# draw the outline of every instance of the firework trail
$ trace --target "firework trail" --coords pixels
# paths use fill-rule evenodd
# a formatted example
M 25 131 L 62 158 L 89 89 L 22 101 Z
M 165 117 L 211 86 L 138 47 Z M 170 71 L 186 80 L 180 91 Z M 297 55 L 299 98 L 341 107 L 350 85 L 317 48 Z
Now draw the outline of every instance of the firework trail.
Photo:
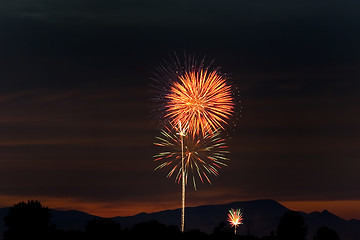
M 170 177 L 174 176 L 177 183 L 180 183 L 183 174 L 182 169 L 184 169 L 184 176 L 185 184 L 187 185 L 190 178 L 195 189 L 197 180 L 205 182 L 211 183 L 210 175 L 219 176 L 219 169 L 223 166 L 227 166 L 226 162 L 230 159 L 227 158 L 229 151 L 224 139 L 220 137 L 220 132 L 216 130 L 211 133 L 207 131 L 204 136 L 198 135 L 193 136 L 188 134 L 184 135 L 179 139 L 178 135 L 179 129 L 176 127 L 165 127 L 165 129 L 161 131 L 161 136 L 157 137 L 157 141 L 155 145 L 162 147 L 165 150 L 154 156 L 155 160 L 154 161 L 160 164 L 154 169 L 170 168 L 167 177 Z M 184 162 L 184 167 L 182 167 L 182 162 Z M 183 157 L 184 161 L 182 161 L 182 153 Z
M 240 209 L 235 209 L 237 210 L 231 209 L 228 214 L 228 221 L 233 228 L 234 226 L 235 232 L 236 235 L 236 227 L 241 224 L 243 224 L 243 215 Z
M 183 177 L 185 173 L 184 162 L 184 136 L 186 136 L 186 132 L 188 127 L 188 125 L 182 127 L 181 122 L 179 122 L 179 132 L 176 134 L 180 135 L 181 147 L 181 174 Z M 184 232 L 185 216 L 185 179 L 186 178 L 182 177 L 182 204 L 181 223 L 181 228 L 182 232 Z

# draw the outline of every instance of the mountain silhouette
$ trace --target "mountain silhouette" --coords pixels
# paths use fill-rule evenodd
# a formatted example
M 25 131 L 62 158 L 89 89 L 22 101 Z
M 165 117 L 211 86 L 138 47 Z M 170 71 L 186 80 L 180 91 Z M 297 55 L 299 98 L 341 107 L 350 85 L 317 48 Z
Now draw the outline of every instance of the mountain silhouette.
M 83 212 L 74 210 L 62 211 L 55 210 L 51 210 L 52 218 L 50 224 L 54 224 L 58 229 L 65 230 L 84 230 L 88 221 L 91 220 L 100 218 L 102 217 L 100 217 Z
M 244 224 L 239 227 L 238 230 L 239 234 L 251 234 L 261 236 L 268 235 L 270 231 L 275 229 L 281 217 L 286 212 L 290 210 L 275 201 L 271 200 L 256 200 L 254 201 L 249 201 L 237 202 L 220 205 L 206 205 L 195 207 L 187 207 L 185 212 L 186 218 L 185 226 L 187 230 L 198 229 L 210 233 L 221 222 L 227 221 L 227 217 L 228 211 L 232 208 L 241 208 L 244 215 Z M 165 223 L 171 225 L 179 225 L 180 208 L 173 210 L 168 210 L 149 214 L 145 213 L 141 213 L 134 216 L 126 217 L 117 217 L 113 219 L 120 222 L 123 227 L 129 227 L 136 223 L 155 219 L 161 223 Z
M 351 240 L 360 239 L 360 221 L 355 219 L 349 220 L 345 220 L 333 214 L 326 210 L 320 212 L 313 212 L 308 214 L 304 213 L 300 213 L 309 227 L 309 234 L 307 235 L 313 236 L 318 228 L 325 226 L 336 231 L 338 233 L 341 240 Z
M 188 231 L 193 229 L 197 229 L 209 233 L 222 222 L 226 222 L 229 209 L 234 209 L 241 208 L 244 215 L 244 223 L 237 228 L 237 232 L 242 235 L 250 234 L 259 237 L 270 235 L 270 231 L 275 231 L 282 216 L 290 210 L 277 202 L 273 200 L 256 200 L 252 201 L 242 201 L 225 204 L 215 205 L 204 205 L 196 207 L 186 207 L 186 215 L 185 229 Z M 308 214 L 299 212 L 308 226 L 308 235 L 307 239 L 311 240 L 319 227 L 325 226 L 337 232 L 341 240 L 360 240 L 360 221 L 355 219 L 351 220 L 345 220 L 325 210 L 321 212 L 313 212 Z M 168 210 L 151 213 L 142 213 L 131 216 L 110 218 L 120 224 L 122 228 L 132 228 L 135 224 L 146 221 L 154 220 L 167 225 L 179 225 L 180 221 L 180 209 Z M 57 229 L 68 230 L 85 230 L 86 222 L 100 217 L 74 210 L 67 211 L 51 210 L 52 217 L 49 225 L 55 225 Z M 5 229 L 3 218 L 8 214 L 9 208 L 0 208 L 0 237 Z
M 210 233 L 221 222 L 226 222 L 228 210 L 232 208 L 241 208 L 244 215 L 244 224 L 238 227 L 237 232 L 240 234 L 250 234 L 260 237 L 269 235 L 271 231 L 275 231 L 280 220 L 283 215 L 290 210 L 274 200 L 255 200 L 249 201 L 234 202 L 228 204 L 216 205 L 207 205 L 195 207 L 186 207 L 186 219 L 185 226 L 187 230 L 198 229 Z M 360 220 L 345 220 L 325 210 L 321 212 L 315 212 L 307 214 L 303 212 L 299 212 L 308 226 L 308 239 L 311 239 L 319 227 L 326 226 L 336 231 L 342 240 L 360 240 Z M 124 227 L 130 227 L 136 223 L 155 219 L 160 222 L 171 225 L 179 225 L 180 217 L 180 208 L 173 210 L 169 210 L 152 213 L 141 213 L 133 216 L 125 217 L 115 217 L 113 219 L 119 222 Z

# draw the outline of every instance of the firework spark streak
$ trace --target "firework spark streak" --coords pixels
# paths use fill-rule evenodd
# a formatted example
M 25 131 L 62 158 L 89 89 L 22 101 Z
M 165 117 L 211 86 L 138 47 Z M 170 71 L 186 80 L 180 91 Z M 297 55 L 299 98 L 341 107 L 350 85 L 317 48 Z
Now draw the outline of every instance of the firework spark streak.
M 182 153 L 183 151 L 184 167 L 184 175 L 185 183 L 188 184 L 188 180 L 191 179 L 195 190 L 197 179 L 201 181 L 211 183 L 210 175 L 219 176 L 219 169 L 223 166 L 227 166 L 226 162 L 228 161 L 227 155 L 229 154 L 228 148 L 224 139 L 220 137 L 220 132 L 215 130 L 211 133 L 207 131 L 204 136 L 183 135 L 179 140 L 178 134 L 179 130 L 175 125 L 174 127 L 165 127 L 165 129 L 161 131 L 161 136 L 157 138 L 155 145 L 162 147 L 164 151 L 154 156 L 156 162 L 160 163 L 155 169 L 169 168 L 170 170 L 167 175 L 169 178 L 175 175 L 175 181 L 179 184 L 182 177 Z
M 235 235 L 236 233 L 236 227 L 241 224 L 244 224 L 242 223 L 243 219 L 243 215 L 240 209 L 235 209 L 237 210 L 232 209 L 230 210 L 229 211 L 228 218 L 228 222 L 229 222 L 231 226 L 235 228 Z

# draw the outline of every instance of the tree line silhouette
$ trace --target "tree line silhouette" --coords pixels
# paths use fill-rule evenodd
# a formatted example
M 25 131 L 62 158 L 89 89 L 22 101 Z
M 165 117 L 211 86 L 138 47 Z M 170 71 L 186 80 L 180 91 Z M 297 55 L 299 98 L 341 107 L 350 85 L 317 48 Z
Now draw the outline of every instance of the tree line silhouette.
M 79 240 L 116 240 L 139 239 L 154 239 L 161 240 L 165 239 L 180 240 L 186 239 L 207 240 L 306 240 L 308 229 L 301 215 L 295 211 L 291 211 L 284 214 L 279 223 L 276 232 L 271 232 L 270 235 L 260 238 L 250 235 L 235 235 L 233 230 L 229 225 L 222 222 L 216 226 L 211 234 L 206 233 L 199 230 L 193 230 L 182 233 L 178 226 L 168 226 L 160 223 L 154 220 L 145 222 L 138 223 L 129 229 L 122 229 L 119 223 L 107 218 L 97 218 L 88 221 L 84 231 L 64 230 L 57 229 L 55 225 L 50 225 L 51 215 L 50 210 L 46 207 L 42 206 L 40 202 L 36 200 L 30 200 L 27 202 L 20 202 L 11 207 L 8 214 L 4 219 L 5 225 L 7 229 L 4 233 L 3 240 L 17 240 L 24 239 L 47 240 L 70 240 L 74 239 Z M 334 231 L 326 227 L 321 227 L 317 231 L 312 240 L 339 240 L 338 234 Z

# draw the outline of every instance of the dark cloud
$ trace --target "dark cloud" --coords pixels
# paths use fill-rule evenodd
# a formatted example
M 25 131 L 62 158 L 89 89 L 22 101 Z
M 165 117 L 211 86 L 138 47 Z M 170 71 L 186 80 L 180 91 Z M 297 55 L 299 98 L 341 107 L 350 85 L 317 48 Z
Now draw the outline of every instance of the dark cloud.
M 6 82 L 16 82 L 28 87 L 35 84 L 55 86 L 73 84 L 88 84 L 102 81 L 104 85 L 120 81 L 143 82 L 146 75 L 163 57 L 173 50 L 181 51 L 185 49 L 216 58 L 221 65 L 226 66 L 225 71 L 247 73 L 282 72 L 286 69 L 304 67 L 312 66 L 332 69 L 341 65 L 357 64 L 359 52 L 357 45 L 360 39 L 359 28 L 359 17 L 352 2 L 305 2 L 294 4 L 280 1 L 276 4 L 264 1 L 255 4 L 249 1 L 200 1 L 195 3 L 186 1 L 169 2 L 164 1 L 72 1 L 7 1 L 0 6 L 3 11 L 0 27 L 4 33 L 1 42 L 2 59 L 0 60 Z

